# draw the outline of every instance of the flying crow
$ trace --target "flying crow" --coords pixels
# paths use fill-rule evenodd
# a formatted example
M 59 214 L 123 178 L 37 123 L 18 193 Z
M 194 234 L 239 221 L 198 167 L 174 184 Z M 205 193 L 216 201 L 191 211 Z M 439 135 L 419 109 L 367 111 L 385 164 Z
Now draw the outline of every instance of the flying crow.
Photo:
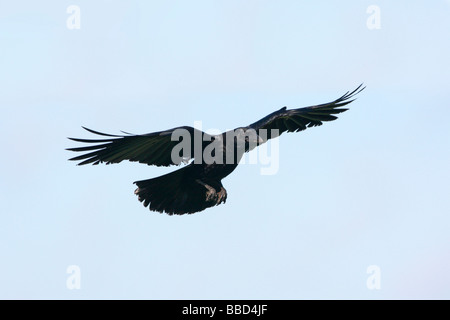
M 337 119 L 336 115 L 349 109 L 341 108 L 353 101 L 353 97 L 364 89 L 361 84 L 356 89 L 329 103 L 295 109 L 281 108 L 249 126 L 237 128 L 218 135 L 211 135 L 189 126 L 179 127 L 164 131 L 138 135 L 123 132 L 126 135 L 112 135 L 99 132 L 82 127 L 91 133 L 104 137 L 100 139 L 88 139 L 68 138 L 74 141 L 90 144 L 86 146 L 66 149 L 84 153 L 69 160 L 80 161 L 79 165 L 106 163 L 119 163 L 124 160 L 159 166 L 179 165 L 183 163 L 189 163 L 182 168 L 167 174 L 151 179 L 133 182 L 137 185 L 135 193 L 144 206 L 152 210 L 171 215 L 191 214 L 225 202 L 228 195 L 221 181 L 236 168 L 243 154 L 272 138 L 279 136 L 284 132 L 298 132 L 310 127 L 319 126 L 325 121 L 331 121 Z

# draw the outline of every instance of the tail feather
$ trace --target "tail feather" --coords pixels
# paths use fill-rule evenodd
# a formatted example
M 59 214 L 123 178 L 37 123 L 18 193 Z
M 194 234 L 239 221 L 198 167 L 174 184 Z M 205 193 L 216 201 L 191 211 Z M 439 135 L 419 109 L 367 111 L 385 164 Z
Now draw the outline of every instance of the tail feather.
M 160 212 L 165 212 L 170 215 L 174 214 L 178 215 L 195 213 L 226 201 L 223 197 L 217 197 L 214 188 L 211 196 L 210 186 L 205 186 L 206 184 L 195 179 L 196 175 L 192 166 L 188 166 L 162 176 L 146 180 L 133 182 L 139 187 L 134 192 L 146 208 L 148 206 L 150 210 Z

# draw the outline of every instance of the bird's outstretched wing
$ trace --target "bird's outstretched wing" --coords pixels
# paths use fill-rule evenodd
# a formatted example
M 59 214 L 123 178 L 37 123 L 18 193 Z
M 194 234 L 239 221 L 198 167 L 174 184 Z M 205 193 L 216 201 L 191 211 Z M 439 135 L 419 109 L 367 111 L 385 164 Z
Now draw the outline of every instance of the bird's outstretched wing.
M 272 113 L 258 121 L 248 126 L 247 128 L 256 130 L 258 135 L 264 138 L 267 136 L 267 140 L 273 138 L 271 129 L 278 129 L 278 135 L 280 135 L 284 132 L 296 132 L 304 130 L 307 128 L 322 125 L 323 121 L 331 121 L 337 119 L 336 115 L 349 109 L 345 108 L 340 108 L 350 103 L 354 100 L 354 96 L 366 88 L 361 85 L 351 92 L 348 92 L 341 97 L 331 102 L 314 106 L 288 110 L 285 106 L 279 110 Z M 265 129 L 264 133 L 261 132 Z
M 107 164 L 116 163 L 126 160 L 158 166 L 165 166 L 176 165 L 194 158 L 194 141 L 198 141 L 204 145 L 205 141 L 210 141 L 215 138 L 201 131 L 188 126 L 184 126 L 164 131 L 139 135 L 135 135 L 127 133 L 124 135 L 112 135 L 99 132 L 83 127 L 85 130 L 98 135 L 106 137 L 105 139 L 90 139 L 68 138 L 74 141 L 91 144 L 83 147 L 69 148 L 67 150 L 78 152 L 86 152 L 81 155 L 68 160 L 81 161 L 78 165 L 90 164 L 91 163 L 95 165 L 103 162 Z M 184 148 L 183 151 L 189 153 L 172 157 L 172 149 L 184 139 L 191 139 L 184 143 L 190 143 L 190 148 Z M 177 136 L 183 137 L 172 141 L 173 134 L 177 131 Z

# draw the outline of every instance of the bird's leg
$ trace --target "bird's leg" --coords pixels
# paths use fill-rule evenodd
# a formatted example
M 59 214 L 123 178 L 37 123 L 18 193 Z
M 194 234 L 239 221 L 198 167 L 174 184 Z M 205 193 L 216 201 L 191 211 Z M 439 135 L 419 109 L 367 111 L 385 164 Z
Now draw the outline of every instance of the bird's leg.
M 196 182 L 202 185 L 208 190 L 206 194 L 206 201 L 209 201 L 214 200 L 217 198 L 217 194 L 215 189 L 209 185 L 205 183 L 198 179 L 197 178 Z

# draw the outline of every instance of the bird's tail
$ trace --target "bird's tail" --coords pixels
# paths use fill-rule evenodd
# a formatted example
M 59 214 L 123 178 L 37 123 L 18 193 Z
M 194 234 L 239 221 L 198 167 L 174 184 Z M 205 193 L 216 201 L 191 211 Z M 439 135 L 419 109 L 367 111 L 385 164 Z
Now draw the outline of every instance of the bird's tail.
M 141 202 L 152 211 L 165 212 L 171 215 L 176 213 L 177 215 L 194 213 L 200 211 L 218 204 L 217 202 L 218 198 L 208 196 L 208 186 L 200 181 L 195 179 L 195 169 L 192 164 L 173 172 L 151 179 L 138 181 L 134 182 L 138 187 L 135 192 Z M 225 198 L 220 201 L 224 202 Z

